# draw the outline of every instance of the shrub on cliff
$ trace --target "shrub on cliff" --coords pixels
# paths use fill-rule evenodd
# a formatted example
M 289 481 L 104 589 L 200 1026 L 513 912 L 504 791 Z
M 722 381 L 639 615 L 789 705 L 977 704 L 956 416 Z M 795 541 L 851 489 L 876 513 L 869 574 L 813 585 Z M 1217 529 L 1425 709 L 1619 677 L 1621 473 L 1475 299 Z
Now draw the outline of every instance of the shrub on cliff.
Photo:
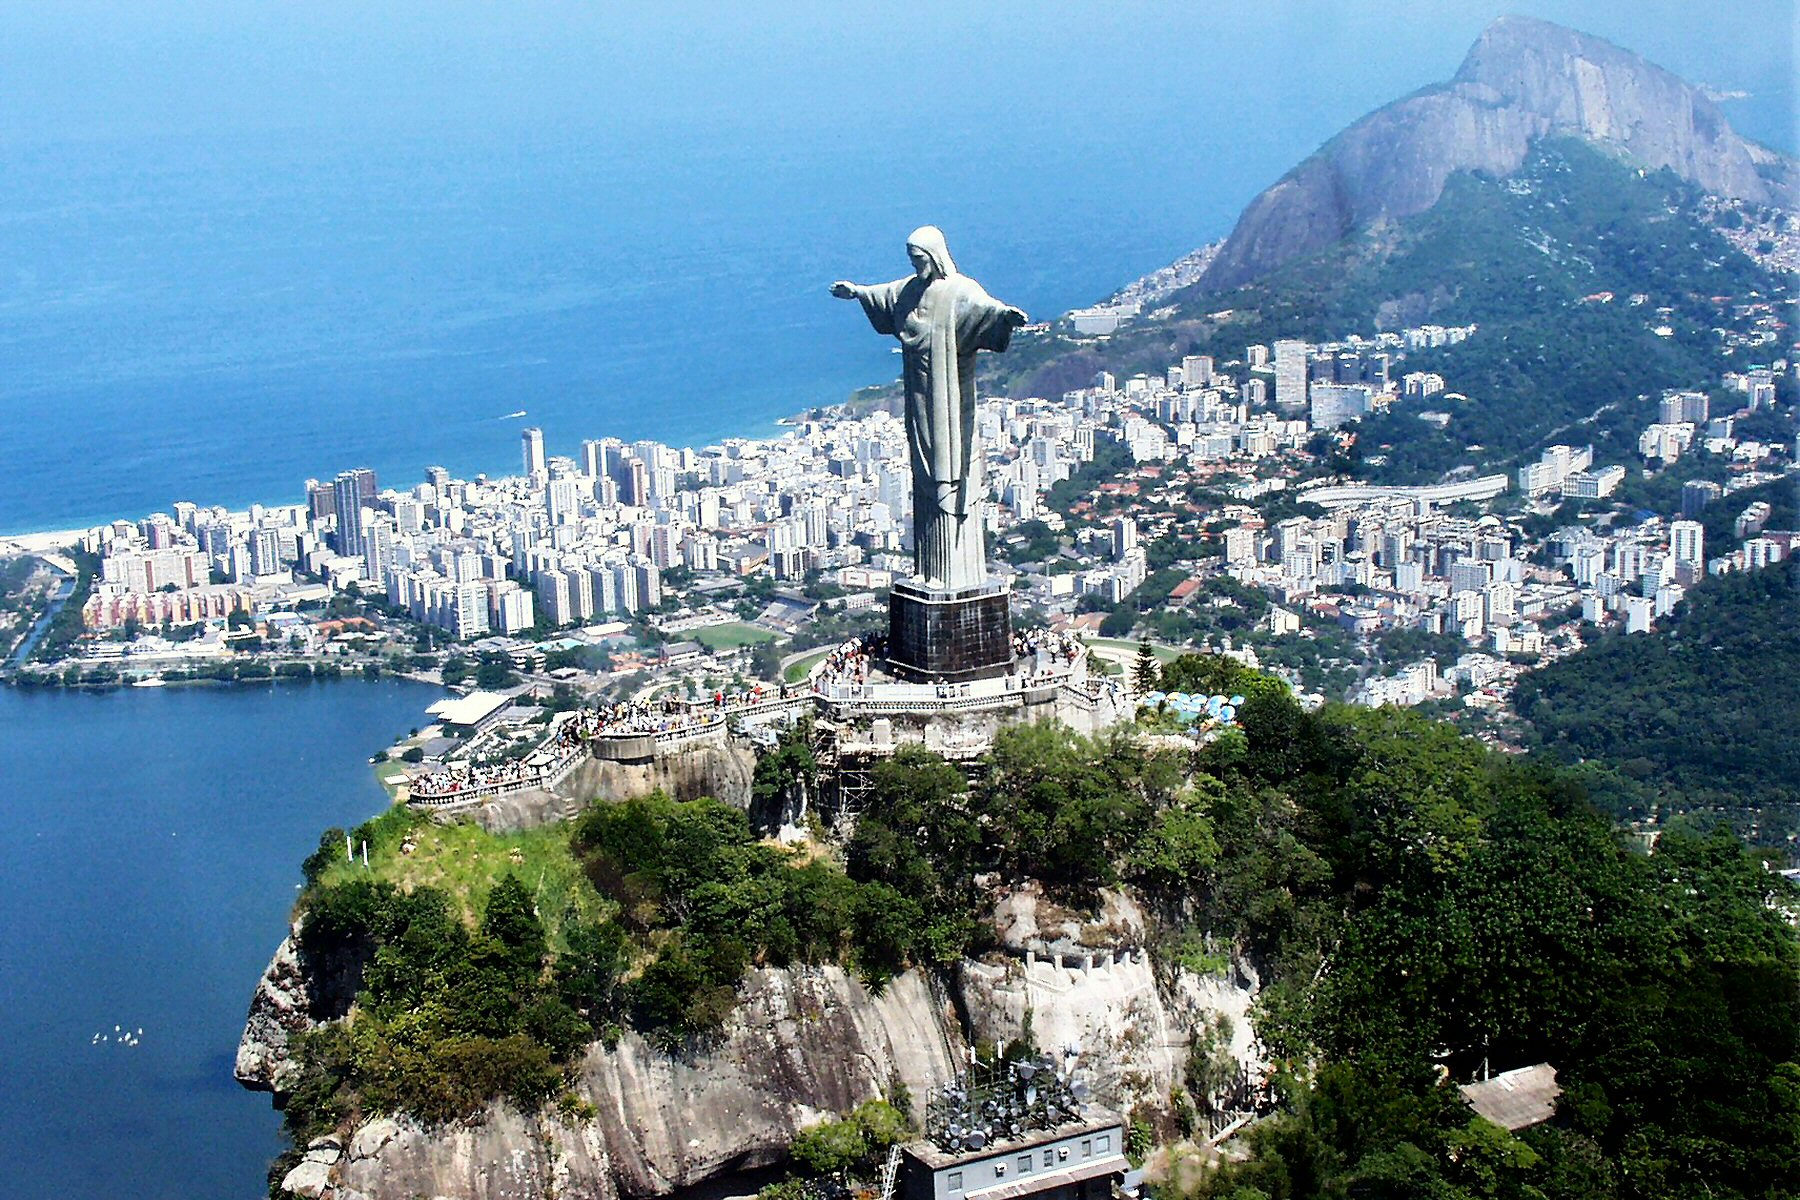
M 299 950 L 310 979 L 338 981 L 333 1006 L 315 1016 L 350 1018 L 300 1036 L 294 1046 L 302 1071 L 287 1108 L 287 1124 L 297 1143 L 344 1120 L 379 1112 L 404 1112 L 433 1123 L 471 1117 L 492 1099 L 509 1098 L 529 1109 L 562 1087 L 563 1067 L 594 1038 L 596 1015 L 576 1007 L 583 1002 L 605 1005 L 609 998 L 606 938 L 599 928 L 576 925 L 567 966 L 558 974 L 547 973 L 548 946 L 543 925 L 522 882 L 509 874 L 492 889 L 477 930 L 464 924 L 449 894 L 426 886 L 407 891 L 363 877 L 313 889 L 305 896 Z M 355 994 L 355 1012 L 343 997 Z
M 735 988 L 747 967 L 847 961 L 875 979 L 903 969 L 914 952 L 913 926 L 904 923 L 908 909 L 890 887 L 853 881 L 834 865 L 760 842 L 753 834 L 744 813 L 708 798 L 679 804 L 659 793 L 614 804 L 596 804 L 577 824 L 571 841 L 597 891 L 620 905 L 621 922 L 635 944 L 627 954 L 648 960 L 641 973 L 622 988 L 627 1014 L 640 1031 L 666 1047 L 716 1030 L 735 1004 Z

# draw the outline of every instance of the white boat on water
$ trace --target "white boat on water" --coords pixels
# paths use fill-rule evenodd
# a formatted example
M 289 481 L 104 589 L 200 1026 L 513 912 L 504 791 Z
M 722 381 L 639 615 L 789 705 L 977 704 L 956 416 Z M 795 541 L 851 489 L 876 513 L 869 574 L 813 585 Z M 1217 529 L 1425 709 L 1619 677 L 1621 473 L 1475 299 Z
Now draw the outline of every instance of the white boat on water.
M 162 687 L 167 686 L 166 681 L 157 676 L 154 676 L 134 681 L 132 687 L 145 688 Z

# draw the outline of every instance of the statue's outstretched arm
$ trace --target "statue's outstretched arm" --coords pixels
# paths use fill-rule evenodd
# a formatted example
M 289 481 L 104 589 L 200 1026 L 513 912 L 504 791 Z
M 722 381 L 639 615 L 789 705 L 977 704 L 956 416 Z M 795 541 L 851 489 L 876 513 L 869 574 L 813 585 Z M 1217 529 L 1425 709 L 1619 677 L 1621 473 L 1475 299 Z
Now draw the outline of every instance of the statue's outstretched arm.
M 866 316 L 877 333 L 890 336 L 895 334 L 895 311 L 904 281 L 887 284 L 863 285 L 840 279 L 830 287 L 831 294 L 837 298 L 858 300 Z

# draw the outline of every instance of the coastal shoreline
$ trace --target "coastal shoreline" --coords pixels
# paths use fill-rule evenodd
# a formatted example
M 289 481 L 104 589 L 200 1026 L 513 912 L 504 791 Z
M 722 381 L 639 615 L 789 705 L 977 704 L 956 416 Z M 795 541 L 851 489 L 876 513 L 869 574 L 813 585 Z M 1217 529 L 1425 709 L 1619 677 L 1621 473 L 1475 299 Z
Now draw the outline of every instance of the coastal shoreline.
M 47 531 L 0 535 L 0 553 L 13 552 L 39 554 L 55 551 L 80 542 L 95 525 L 82 528 L 56 531 Z
M 117 520 L 138 521 L 156 509 L 134 516 L 116 515 L 100 519 L 81 527 L 56 530 L 32 530 L 0 533 L 0 557 L 12 554 L 40 554 L 56 551 L 78 543 L 92 530 Z M 722 435 L 706 443 L 710 445 L 729 440 L 761 441 L 778 439 L 810 420 L 818 419 L 813 413 L 824 413 L 828 419 L 841 416 L 853 396 L 865 389 L 858 389 L 835 404 L 818 406 L 757 423 L 760 432 Z M 253 505 L 276 506 L 300 502 L 294 500 L 278 501 L 259 498 L 238 502 L 218 502 L 219 506 L 231 511 L 241 511 Z M 495 472 L 475 472 L 490 478 L 507 478 L 516 473 L 512 470 L 503 468 Z M 420 467 L 416 473 L 422 480 L 424 468 Z

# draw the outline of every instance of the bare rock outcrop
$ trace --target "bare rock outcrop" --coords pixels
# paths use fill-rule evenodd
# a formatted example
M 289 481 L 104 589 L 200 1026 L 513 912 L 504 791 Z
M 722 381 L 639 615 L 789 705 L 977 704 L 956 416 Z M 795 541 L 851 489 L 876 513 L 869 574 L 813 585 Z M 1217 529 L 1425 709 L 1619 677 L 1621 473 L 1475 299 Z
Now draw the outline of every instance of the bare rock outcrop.
M 1200 975 L 1181 969 L 1159 972 L 1145 948 L 1146 918 L 1131 894 L 1121 890 L 1105 891 L 1094 913 L 1078 913 L 1052 903 L 1035 883 L 1013 889 L 995 905 L 995 926 L 1004 954 L 964 964 L 959 978 L 960 1000 L 976 1039 L 1002 1044 L 1023 1036 L 1028 1019 L 1035 1043 L 1049 1052 L 1078 1047 L 1083 1065 L 1104 1097 L 1122 1106 L 1166 1104 L 1174 1085 L 1184 1082 L 1185 1065 L 1196 1028 L 1228 1017 L 1230 1054 L 1249 1069 L 1260 1063 L 1248 1015 L 1258 989 L 1254 978 L 1240 965 L 1223 974 Z
M 280 943 L 253 996 L 235 1059 L 234 1074 L 241 1084 L 254 1090 L 282 1092 L 290 1086 L 295 1069 L 288 1053 L 290 1036 L 310 1027 L 311 998 L 297 949 L 298 925 Z
M 1041 1047 L 1080 1046 L 1083 1066 L 1107 1100 L 1164 1103 L 1183 1072 L 1194 1030 L 1223 1014 L 1233 1019 L 1232 1053 L 1247 1063 L 1255 1060 L 1247 1014 L 1256 986 L 1241 973 L 1206 977 L 1156 970 L 1145 950 L 1148 921 L 1130 892 L 1109 892 L 1091 913 L 1053 904 L 1034 883 L 1009 890 L 994 910 L 1000 953 L 963 964 L 948 988 L 920 971 L 906 972 L 874 991 L 839 966 L 755 969 L 740 982 L 738 1004 L 717 1039 L 672 1056 L 629 1031 L 612 1047 L 591 1045 L 574 1075 L 574 1102 L 527 1114 L 503 1103 L 490 1106 L 478 1120 L 438 1129 L 384 1115 L 343 1136 L 315 1140 L 283 1181 L 288 1194 L 319 1200 L 407 1200 L 419 1196 L 464 1200 L 614 1200 L 663 1196 L 737 1172 L 780 1163 L 799 1130 L 904 1084 L 919 1100 L 957 1073 L 967 1052 L 963 1021 L 976 1038 L 1002 1043 L 1020 1037 L 1028 1020 Z M 285 938 L 256 992 L 238 1057 L 237 1075 L 247 1086 L 278 1091 L 293 1084 L 289 1040 L 318 1014 L 296 947 L 298 929 Z
M 590 759 L 575 768 L 552 792 L 534 789 L 488 800 L 474 808 L 449 814 L 449 819 L 469 819 L 500 835 L 575 817 L 594 799 L 622 800 L 660 790 L 681 802 L 708 796 L 741 809 L 749 808 L 755 767 L 755 750 L 734 741 L 726 745 L 701 744 L 659 756 L 653 761 L 639 764 Z
M 688 1056 L 670 1056 L 628 1032 L 613 1049 L 593 1045 L 580 1066 L 574 1093 L 594 1110 L 591 1117 L 520 1113 L 508 1105 L 493 1105 L 478 1122 L 431 1130 L 402 1119 L 378 1118 L 357 1130 L 340 1156 L 311 1152 L 294 1182 L 331 1200 L 352 1194 L 374 1200 L 445 1196 L 463 1200 L 518 1200 L 660 1196 L 729 1172 L 779 1162 L 800 1128 L 885 1093 L 896 1080 L 920 1095 L 952 1077 L 963 1050 L 954 1015 L 921 973 L 908 972 L 874 992 L 839 967 L 754 970 L 742 983 L 738 1005 L 717 1042 Z
M 1534 141 L 1546 135 L 1574 135 L 1618 151 L 1649 168 L 1667 167 L 1710 193 L 1761 203 L 1793 205 L 1800 191 L 1794 162 L 1736 134 L 1717 106 L 1701 89 L 1609 42 L 1544 21 L 1508 15 L 1491 23 L 1474 45 L 1453 79 L 1389 104 L 1351 125 L 1252 201 L 1200 281 L 1208 291 L 1240 286 L 1378 221 L 1415 215 L 1435 205 L 1451 173 L 1470 169 L 1504 177 L 1521 166 Z

